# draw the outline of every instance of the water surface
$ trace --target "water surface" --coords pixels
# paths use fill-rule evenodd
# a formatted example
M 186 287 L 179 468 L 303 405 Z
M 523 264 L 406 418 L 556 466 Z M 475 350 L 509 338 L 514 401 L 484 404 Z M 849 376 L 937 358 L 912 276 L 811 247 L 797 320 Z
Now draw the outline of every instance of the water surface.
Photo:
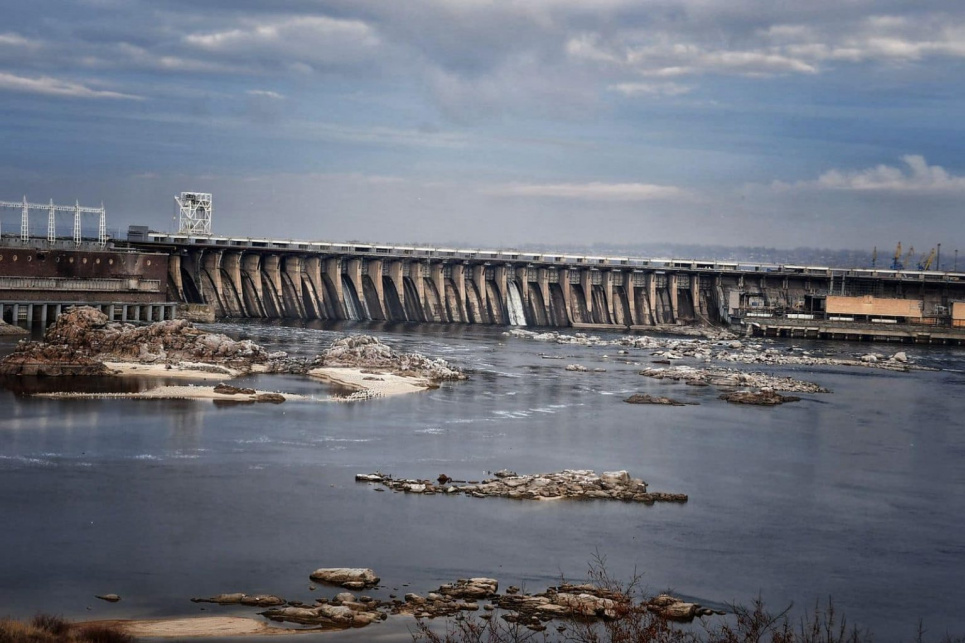
M 649 590 L 669 589 L 710 606 L 750 601 L 760 593 L 774 607 L 810 605 L 831 595 L 850 620 L 874 629 L 879 640 L 910 640 L 921 616 L 930 632 L 965 632 L 959 610 L 965 599 L 961 576 L 965 563 L 965 439 L 963 394 L 965 354 L 955 349 L 793 342 L 848 354 L 904 348 L 914 359 L 946 370 L 906 373 L 850 368 L 767 369 L 820 383 L 834 392 L 773 409 L 729 405 L 716 399 L 716 391 L 641 378 L 636 372 L 654 358 L 646 351 L 557 345 L 506 337 L 496 328 L 434 325 L 363 325 L 303 327 L 251 322 L 213 325 L 213 329 L 297 354 L 312 355 L 345 330 L 372 332 L 398 348 L 442 356 L 472 371 L 472 379 L 419 394 L 352 404 L 296 403 L 219 407 L 208 401 L 55 400 L 24 397 L 25 388 L 61 386 L 47 382 L 18 383 L 0 392 L 0 504 L 6 521 L 0 535 L 0 605 L 14 617 L 45 611 L 78 618 L 170 616 L 201 613 L 189 597 L 236 591 L 269 592 L 309 602 L 323 590 L 309 592 L 308 573 L 321 566 L 365 566 L 375 568 L 387 586 L 372 595 L 430 590 L 457 577 L 484 575 L 537 591 L 565 577 L 580 580 L 593 556 L 602 554 L 615 575 L 627 578 L 640 571 Z M 626 469 L 658 490 L 688 493 L 688 504 L 647 506 L 604 502 L 528 502 L 385 493 L 353 481 L 354 474 L 379 470 L 400 476 L 480 479 L 503 467 L 523 473 L 575 468 Z M 272 390 L 321 394 L 322 385 L 297 377 L 255 376 L 237 383 Z M 405 627 L 377 625 L 358 632 L 327 634 L 325 640 L 409 640 Z M 699 401 L 697 406 L 670 407 L 626 405 L 621 400 L 635 391 Z M 112 382 L 85 381 L 84 388 L 148 386 L 144 381 Z M 567 363 L 606 368 L 606 373 L 566 373 Z M 114 606 L 92 598 L 109 591 L 125 598 Z M 206 614 L 238 611 L 208 606 Z

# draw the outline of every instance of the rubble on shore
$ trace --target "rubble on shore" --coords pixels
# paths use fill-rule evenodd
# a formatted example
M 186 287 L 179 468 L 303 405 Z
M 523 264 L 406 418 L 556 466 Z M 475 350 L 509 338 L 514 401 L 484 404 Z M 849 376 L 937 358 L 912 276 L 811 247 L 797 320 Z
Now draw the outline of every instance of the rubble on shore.
M 605 472 L 599 475 L 589 470 L 565 470 L 560 472 L 528 475 L 519 475 L 514 472 L 505 471 L 497 472 L 494 478 L 477 482 L 461 482 L 453 481 L 443 474 L 436 481 L 417 479 L 397 479 L 383 473 L 357 474 L 355 478 L 357 482 L 376 483 L 398 492 L 421 494 L 462 494 L 477 498 L 498 497 L 522 500 L 551 500 L 564 499 L 587 500 L 612 500 L 650 504 L 657 502 L 685 503 L 689 499 L 686 494 L 658 492 L 650 492 L 646 483 L 639 479 L 633 478 L 625 471 Z

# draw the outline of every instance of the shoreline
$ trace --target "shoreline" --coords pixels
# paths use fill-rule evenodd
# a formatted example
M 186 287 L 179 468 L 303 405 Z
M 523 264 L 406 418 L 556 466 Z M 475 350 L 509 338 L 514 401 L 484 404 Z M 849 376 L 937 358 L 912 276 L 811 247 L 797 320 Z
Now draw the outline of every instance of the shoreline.
M 324 630 L 318 628 L 306 629 L 296 629 L 279 627 L 258 619 L 239 616 L 194 616 L 192 617 L 175 617 L 156 619 L 114 619 L 77 622 L 79 626 L 101 626 L 116 627 L 125 633 L 138 638 L 196 638 L 290 636 L 308 633 L 318 633 Z
M 324 401 L 326 398 L 318 399 L 309 396 L 280 392 L 256 390 L 254 394 L 224 394 L 215 392 L 215 386 L 202 386 L 188 385 L 180 386 L 166 385 L 140 392 L 122 393 L 115 393 L 103 392 L 97 393 L 67 392 L 35 393 L 33 397 L 52 399 L 128 399 L 151 400 L 208 400 L 240 403 L 257 402 L 254 397 L 260 395 L 281 395 L 285 401 Z
M 214 385 L 199 384 L 165 385 L 138 392 L 100 392 L 92 393 L 64 391 L 60 392 L 36 393 L 32 397 L 50 399 L 126 399 L 149 400 L 208 400 L 220 402 L 246 403 L 272 400 L 255 400 L 256 396 L 274 395 L 283 397 L 285 402 L 336 402 L 355 401 L 409 394 L 432 389 L 435 385 L 423 378 L 407 377 L 368 369 L 344 367 L 327 367 L 310 370 L 307 374 L 310 379 L 347 388 L 353 391 L 352 395 L 342 396 L 321 390 L 318 396 L 274 391 L 257 390 L 252 394 L 217 393 Z M 104 362 L 114 373 L 107 377 L 145 377 L 227 381 L 245 374 L 229 368 L 225 374 L 202 369 L 203 365 L 191 363 L 179 363 L 169 367 L 165 364 L 145 364 L 125 362 Z M 265 373 L 260 369 L 253 369 L 252 374 Z

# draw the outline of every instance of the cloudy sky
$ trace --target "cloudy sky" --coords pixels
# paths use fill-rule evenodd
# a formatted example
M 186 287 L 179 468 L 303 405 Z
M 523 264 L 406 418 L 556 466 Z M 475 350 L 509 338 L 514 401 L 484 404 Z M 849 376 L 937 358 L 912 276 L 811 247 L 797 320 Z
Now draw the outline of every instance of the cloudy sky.
M 36 0 L 5 4 L 0 29 L 0 198 L 106 204 L 110 227 L 124 231 L 131 222 L 172 230 L 173 195 L 185 189 L 214 193 L 216 232 L 238 235 L 486 245 L 656 242 L 857 248 L 943 245 L 943 252 L 965 246 L 965 8 L 960 1 L 814 0 L 805 3 L 738 0 Z M 1 226 L 11 232 L 19 213 L 6 211 Z

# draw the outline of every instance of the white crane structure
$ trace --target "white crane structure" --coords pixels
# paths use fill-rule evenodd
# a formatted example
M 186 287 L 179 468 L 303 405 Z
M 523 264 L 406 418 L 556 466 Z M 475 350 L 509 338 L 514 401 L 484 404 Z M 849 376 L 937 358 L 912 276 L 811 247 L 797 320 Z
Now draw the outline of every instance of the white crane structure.
M 47 239 L 50 243 L 56 240 L 56 212 L 73 212 L 73 240 L 75 244 L 80 244 L 82 240 L 81 231 L 81 214 L 94 214 L 99 216 L 97 242 L 102 246 L 106 245 L 107 240 L 106 225 L 106 211 L 103 204 L 99 207 L 91 207 L 81 206 L 75 200 L 75 205 L 55 205 L 52 199 L 48 204 L 29 203 L 25 195 L 21 202 L 0 201 L 0 208 L 21 209 L 21 228 L 20 235 L 23 242 L 27 242 L 30 236 L 29 229 L 29 214 L 31 209 L 47 211 L 48 215 L 48 226 Z
M 179 197 L 175 196 L 175 201 L 179 207 L 179 233 L 193 235 L 208 236 L 212 235 L 212 194 L 196 192 L 182 192 Z

